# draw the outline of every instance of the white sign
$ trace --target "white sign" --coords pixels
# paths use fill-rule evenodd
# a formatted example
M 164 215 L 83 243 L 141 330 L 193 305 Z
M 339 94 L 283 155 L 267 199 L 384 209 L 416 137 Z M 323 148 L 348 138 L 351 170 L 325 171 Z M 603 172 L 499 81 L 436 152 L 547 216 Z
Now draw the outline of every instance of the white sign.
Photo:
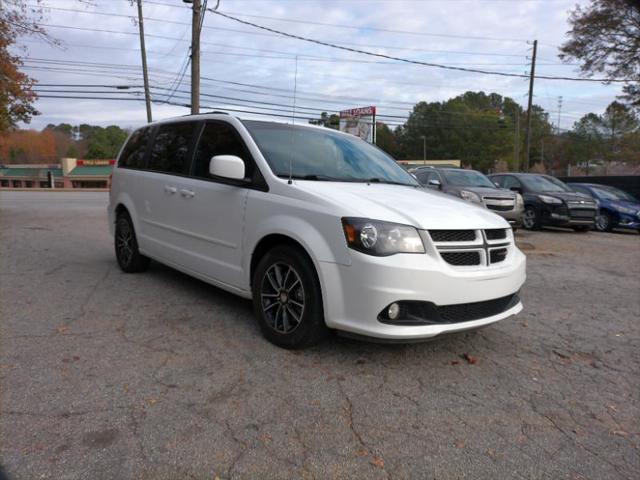
M 340 131 L 348 133 L 358 137 L 370 143 L 375 143 L 375 124 L 376 106 L 369 106 L 367 107 L 356 108 L 345 110 L 340 112 L 340 118 L 339 127 Z

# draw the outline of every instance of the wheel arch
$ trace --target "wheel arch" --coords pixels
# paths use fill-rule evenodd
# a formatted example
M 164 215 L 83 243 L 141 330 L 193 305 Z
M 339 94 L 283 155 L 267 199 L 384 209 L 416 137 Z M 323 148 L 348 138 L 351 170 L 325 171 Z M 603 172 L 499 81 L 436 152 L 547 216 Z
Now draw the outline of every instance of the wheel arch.
M 295 248 L 305 255 L 312 265 L 313 265 L 316 276 L 320 281 L 318 267 L 315 260 L 302 243 L 290 236 L 280 233 L 271 233 L 261 238 L 253 249 L 251 255 L 249 267 L 249 285 L 253 287 L 253 277 L 257 266 L 261 258 L 263 258 L 265 254 L 277 246 L 282 245 L 287 245 Z

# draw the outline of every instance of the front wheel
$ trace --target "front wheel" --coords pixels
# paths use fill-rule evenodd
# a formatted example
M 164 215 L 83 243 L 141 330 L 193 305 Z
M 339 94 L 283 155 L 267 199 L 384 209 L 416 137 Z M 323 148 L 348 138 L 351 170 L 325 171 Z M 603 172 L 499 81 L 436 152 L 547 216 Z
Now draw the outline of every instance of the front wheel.
M 269 341 L 282 348 L 295 349 L 311 346 L 322 340 L 328 332 L 324 319 L 321 289 L 314 266 L 305 254 L 295 247 L 280 246 L 270 250 L 259 262 L 253 275 L 253 299 L 254 311 L 263 334 Z
M 526 208 L 523 214 L 522 221 L 522 225 L 525 229 L 530 230 L 536 230 L 540 228 L 540 223 L 539 216 L 536 210 L 532 207 L 526 207 Z
M 612 225 L 612 219 L 610 214 L 604 211 L 600 211 L 595 220 L 595 227 L 597 231 L 602 232 L 606 232 L 611 231 Z

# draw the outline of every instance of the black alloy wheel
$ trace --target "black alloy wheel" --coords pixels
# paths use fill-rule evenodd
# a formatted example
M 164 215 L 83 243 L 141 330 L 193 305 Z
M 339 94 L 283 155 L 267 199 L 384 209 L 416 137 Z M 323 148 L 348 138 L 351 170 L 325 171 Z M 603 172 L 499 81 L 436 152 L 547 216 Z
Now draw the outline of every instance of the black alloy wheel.
M 306 254 L 294 246 L 283 245 L 274 248 L 261 258 L 254 272 L 253 281 L 253 297 L 254 311 L 263 334 L 269 341 L 283 348 L 294 349 L 308 347 L 321 341 L 328 332 L 324 319 L 321 288 L 313 264 Z
M 114 241 L 115 247 L 116 258 L 121 269 L 127 273 L 132 273 L 141 272 L 147 269 L 151 260 L 139 252 L 137 240 L 132 221 L 128 213 L 122 213 L 117 215 Z

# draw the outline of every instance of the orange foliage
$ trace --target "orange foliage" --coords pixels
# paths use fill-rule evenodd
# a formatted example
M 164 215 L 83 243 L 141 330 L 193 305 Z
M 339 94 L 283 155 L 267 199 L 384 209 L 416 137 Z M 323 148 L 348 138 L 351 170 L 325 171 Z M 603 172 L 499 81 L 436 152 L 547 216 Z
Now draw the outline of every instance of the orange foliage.
M 29 130 L 17 130 L 0 134 L 0 164 L 20 164 L 57 163 L 60 159 L 56 153 L 56 140 L 52 132 L 48 130 L 41 131 Z

